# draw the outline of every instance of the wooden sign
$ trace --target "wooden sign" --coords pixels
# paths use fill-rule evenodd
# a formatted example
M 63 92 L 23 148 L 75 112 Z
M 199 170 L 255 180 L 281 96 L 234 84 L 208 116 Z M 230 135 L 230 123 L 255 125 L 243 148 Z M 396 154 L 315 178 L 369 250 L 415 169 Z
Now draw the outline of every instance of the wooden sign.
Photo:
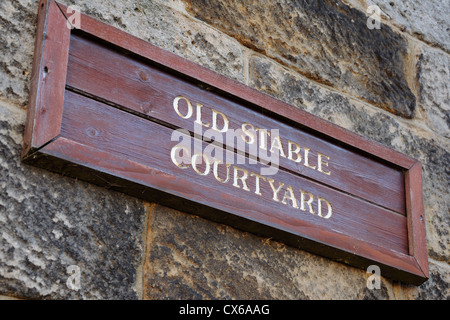
M 428 270 L 422 198 L 421 166 L 418 161 L 355 134 L 170 53 L 82 14 L 78 28 L 68 28 L 68 8 L 53 1 L 41 1 L 29 110 L 24 142 L 23 161 L 186 212 L 192 213 L 362 268 L 375 264 L 381 268 L 381 275 L 418 285 L 428 278 Z

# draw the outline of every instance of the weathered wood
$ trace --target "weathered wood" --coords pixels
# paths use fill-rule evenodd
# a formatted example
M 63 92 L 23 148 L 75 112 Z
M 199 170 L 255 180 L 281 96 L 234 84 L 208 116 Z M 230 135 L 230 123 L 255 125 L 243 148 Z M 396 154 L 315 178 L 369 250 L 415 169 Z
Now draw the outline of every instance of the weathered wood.
M 178 56 L 153 45 L 116 28 L 107 25 L 89 16 L 83 15 L 82 32 L 103 41 L 128 53 L 150 61 L 164 69 L 169 70 L 181 77 L 186 78 L 201 85 L 210 91 L 233 97 L 237 100 L 260 107 L 266 112 L 280 117 L 298 125 L 315 131 L 339 144 L 344 144 L 349 147 L 354 147 L 358 150 L 402 168 L 408 169 L 417 161 L 410 157 L 338 126 L 251 88 Z M 65 5 L 58 5 L 65 10 Z
M 111 154 L 126 155 L 127 159 L 136 163 L 136 171 L 132 172 L 139 175 L 142 184 L 155 188 L 162 188 L 185 198 L 198 200 L 222 211 L 234 211 L 243 217 L 293 232 L 297 232 L 321 240 L 316 235 L 325 229 L 340 230 L 332 238 L 337 238 L 342 234 L 403 253 L 408 253 L 406 218 L 395 213 L 291 173 L 280 171 L 273 177 L 275 186 L 279 188 L 279 181 L 285 184 L 278 193 L 278 201 L 273 200 L 274 194 L 269 183 L 260 179 L 258 188 L 261 195 L 257 195 L 256 177 L 249 176 L 251 172 L 259 173 L 260 165 L 238 164 L 229 167 L 228 175 L 225 164 L 218 165 L 218 178 L 224 180 L 228 177 L 228 183 L 219 182 L 214 176 L 212 167 L 208 170 L 200 164 L 198 170 L 202 173 L 208 171 L 207 175 L 199 175 L 191 165 L 186 169 L 180 169 L 171 161 L 171 149 L 179 143 L 171 141 L 172 130 L 166 127 L 105 105 L 69 91 L 66 95 L 61 136 L 84 145 L 91 146 Z M 309 207 L 305 205 L 306 212 L 293 207 L 291 200 L 281 203 L 287 185 L 291 185 L 299 208 L 300 189 L 315 195 L 321 195 L 333 204 L 333 217 L 326 220 L 317 216 L 318 209 L 316 200 L 312 204 L 315 214 L 310 213 Z M 249 190 L 244 190 L 244 183 L 238 180 L 237 187 L 233 184 L 234 168 L 238 168 L 239 177 L 243 175 L 241 169 L 247 170 L 249 177 L 244 181 Z M 146 176 L 149 175 L 164 174 L 166 180 L 157 185 L 147 182 Z M 109 163 L 105 161 L 101 167 L 108 170 Z M 207 146 L 203 143 L 202 150 Z
M 24 143 L 23 156 L 42 146 L 58 135 L 61 126 L 62 114 L 61 106 L 63 102 L 64 96 L 65 81 L 67 69 L 69 45 L 70 39 L 70 29 L 66 27 L 67 20 L 61 13 L 60 9 L 54 1 L 41 0 L 39 4 L 38 34 L 36 38 L 35 47 L 35 53 L 32 73 L 32 77 L 28 110 L 28 118 L 32 122 L 27 125 L 24 137 Z
M 406 190 L 408 191 L 406 195 L 407 202 L 408 218 L 409 253 L 414 256 L 420 268 L 425 276 L 429 277 L 428 262 L 428 258 L 426 244 L 426 238 L 425 221 L 422 194 L 422 167 L 420 162 L 416 162 L 410 170 L 406 174 Z
M 428 278 L 420 163 L 409 157 L 362 137 L 163 50 L 85 15 L 81 16 L 81 30 L 70 31 L 65 25 L 65 7 L 52 1 L 43 1 L 39 14 L 38 30 L 28 117 L 24 140 L 23 158 L 26 162 L 142 198 L 195 214 L 363 268 L 371 264 L 379 264 L 383 275 L 419 285 Z M 251 152 L 250 145 L 279 154 L 279 171 L 270 175 L 263 175 L 260 170 L 268 167 L 261 163 L 265 158 Z M 246 128 L 232 141 L 224 140 L 227 150 L 221 149 L 218 135 Z M 216 156 L 222 152 L 234 159 L 233 163 L 218 162 Z M 213 143 L 205 137 L 207 128 L 215 134 Z M 174 139 L 173 132 L 179 128 L 186 129 Z M 201 163 L 182 161 L 204 159 Z M 237 163 L 238 153 L 245 161 Z M 269 136 L 265 130 L 277 129 Z M 241 138 L 242 146 L 233 143 Z
M 301 148 L 310 147 L 311 162 L 317 162 L 318 151 L 330 156 L 329 169 L 333 172 L 328 176 L 280 156 L 280 166 L 293 172 L 298 172 L 313 179 L 400 213 L 405 214 L 404 175 L 402 171 L 388 166 L 350 150 L 345 149 L 297 128 L 268 117 L 262 113 L 223 97 L 201 88 L 191 83 L 143 62 L 123 55 L 108 48 L 77 36 L 72 36 L 67 81 L 68 86 L 96 98 L 188 130 L 194 133 L 195 112 L 189 120 L 180 118 L 175 112 L 170 112 L 175 97 L 180 96 L 187 97 L 192 104 L 199 103 L 204 107 L 200 108 L 203 121 L 210 124 L 213 109 L 226 114 L 230 122 L 229 129 L 240 129 L 243 123 L 249 123 L 256 127 L 268 129 L 279 129 L 283 151 L 288 152 L 288 141 L 296 142 Z

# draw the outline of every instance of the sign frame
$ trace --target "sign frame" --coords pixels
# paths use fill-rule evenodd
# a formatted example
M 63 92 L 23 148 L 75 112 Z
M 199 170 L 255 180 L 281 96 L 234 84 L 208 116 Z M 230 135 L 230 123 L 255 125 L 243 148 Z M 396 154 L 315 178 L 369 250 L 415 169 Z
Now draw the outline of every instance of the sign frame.
M 382 276 L 413 284 L 419 285 L 429 278 L 424 211 L 422 195 L 422 167 L 419 161 L 326 121 L 322 119 L 196 64 L 83 14 L 77 29 L 68 28 L 72 22 L 68 17 L 68 8 L 52 0 L 40 0 L 29 104 L 21 159 L 27 163 L 69 176 L 74 177 L 134 196 L 188 212 L 253 233 L 278 240 L 292 246 L 364 269 L 373 264 L 380 266 Z M 331 245 L 325 240 L 319 240 L 289 232 L 269 223 L 263 223 L 240 216 L 235 213 L 218 209 L 208 203 L 203 203 L 178 195 L 168 196 L 166 188 L 154 186 L 143 189 L 141 184 L 133 174 L 101 167 L 106 163 L 115 161 L 105 152 L 96 151 L 95 156 L 87 157 L 92 150 L 61 135 L 71 33 L 77 32 L 99 40 L 104 44 L 122 50 L 128 54 L 139 57 L 178 77 L 189 81 L 211 92 L 258 107 L 266 113 L 296 124 L 311 131 L 327 140 L 369 156 L 404 172 L 405 199 L 407 226 L 408 253 L 402 253 L 365 243 L 343 236 L 339 238 L 339 245 Z M 134 165 L 130 163 L 122 163 L 123 167 Z M 98 162 L 99 157 L 106 161 Z

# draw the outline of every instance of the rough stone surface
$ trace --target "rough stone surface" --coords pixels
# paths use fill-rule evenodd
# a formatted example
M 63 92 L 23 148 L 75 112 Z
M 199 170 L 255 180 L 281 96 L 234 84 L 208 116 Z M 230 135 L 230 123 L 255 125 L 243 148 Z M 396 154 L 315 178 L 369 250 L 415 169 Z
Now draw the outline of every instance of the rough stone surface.
M 0 3 L 0 205 L 0 295 L 28 298 L 75 299 L 134 299 L 139 297 L 137 287 L 140 280 L 138 271 L 142 256 L 142 235 L 145 229 L 145 210 L 142 202 L 126 196 L 25 165 L 20 162 L 20 154 L 30 82 L 38 2 L 34 0 L 8 0 Z M 183 15 L 160 4 L 146 1 L 80 1 L 76 3 L 84 12 L 162 47 L 239 81 L 243 81 L 243 62 L 241 48 L 237 41 L 222 35 L 213 29 L 201 23 L 186 19 Z M 66 271 L 69 265 L 79 266 L 81 273 L 81 289 L 77 291 L 68 289 L 66 282 L 70 275 Z M 62 4 L 71 5 L 71 1 L 62 0 Z
M 271 240 L 263 238 L 197 217 L 160 206 L 156 206 L 150 211 L 147 246 L 148 250 L 144 270 L 144 298 L 149 299 L 291 299 L 295 300 L 316 299 L 384 299 L 394 298 L 392 285 L 383 278 L 380 290 L 369 290 L 366 286 L 368 274 L 361 270 L 356 269 L 292 248 Z
M 37 2 L 33 0 L 25 0 L 21 1 L 0 1 L 0 53 L 0 99 L 7 99 L 11 102 L 16 103 L 25 108 L 28 100 L 29 82 L 31 75 L 32 55 L 33 57 L 36 18 L 37 8 Z
M 0 296 L 0 301 L 5 301 L 16 300 L 20 300 L 18 299 L 13 297 L 5 296 Z
M 436 29 L 447 9 L 448 1 L 421 1 L 396 2 L 389 12 L 390 1 L 373 0 L 391 17 L 378 33 L 365 28 L 367 0 L 351 0 L 352 8 L 338 1 L 280 1 L 126 0 L 81 0 L 76 2 L 83 12 L 170 51 L 360 134 L 419 159 L 423 165 L 423 186 L 430 273 L 430 279 L 418 287 L 382 278 L 381 290 L 369 290 L 366 286 L 367 274 L 361 270 L 228 227 L 157 205 L 145 203 L 118 193 L 22 164 L 20 158 L 33 52 L 37 6 L 37 0 L 2 0 L 0 4 L 0 298 L 47 299 L 232 299 L 450 299 L 450 195 L 449 174 L 450 162 L 448 76 L 448 24 Z M 66 284 L 69 265 L 79 266 L 81 273 L 81 287 L 79 291 L 69 289 Z M 417 105 L 409 87 L 417 94 Z M 73 4 L 68 0 L 60 0 L 67 5 Z M 428 10 L 428 17 L 420 14 Z
M 237 41 L 220 34 L 212 28 L 204 24 L 187 19 L 184 15 L 158 3 L 143 0 L 137 1 L 128 0 L 118 1 L 109 0 L 105 1 L 77 1 L 76 5 L 85 13 L 93 17 L 130 33 L 151 43 L 175 53 L 197 63 L 214 70 L 238 81 L 244 82 L 243 67 L 243 57 L 241 49 Z M 0 99 L 6 99 L 25 108 L 28 101 L 29 86 L 33 53 L 34 49 L 35 27 L 37 19 L 37 0 L 9 0 L 0 2 L 0 49 L 2 53 L 0 57 L 0 69 L 2 73 L 0 80 Z M 63 0 L 58 1 L 66 6 L 73 5 L 73 1 Z
M 262 53 L 298 71 L 309 78 L 329 85 L 375 104 L 384 109 L 408 118 L 414 116 L 415 98 L 408 86 L 404 70 L 405 66 L 407 41 L 384 24 L 380 30 L 367 28 L 367 15 L 338 1 L 325 0 L 313 1 L 302 0 L 292 1 L 272 1 L 254 0 L 250 1 L 222 0 L 218 1 L 196 0 L 186 0 L 187 10 L 194 16 L 214 26 L 237 39 L 246 46 Z
M 233 79 L 244 82 L 243 67 L 243 57 L 242 50 L 237 41 L 220 33 L 216 30 L 202 23 L 189 19 L 184 15 L 161 4 L 153 1 L 139 0 L 124 0 L 118 1 L 112 0 L 77 1 L 77 5 L 82 12 L 134 35 L 155 45 L 172 52 Z M 70 5 L 74 1 L 62 0 L 63 4 Z
M 421 161 L 423 168 L 423 190 L 427 232 L 429 257 L 438 261 L 450 261 L 450 235 L 448 229 L 450 222 L 450 179 L 450 142 L 446 139 L 435 135 L 429 130 L 424 130 L 418 121 L 411 120 L 405 121 L 400 121 L 394 116 L 363 104 L 353 99 L 331 91 L 306 79 L 295 72 L 286 69 L 279 64 L 259 55 L 251 56 L 249 70 L 250 86 L 269 94 L 348 129 L 413 157 Z M 446 288 L 444 296 L 449 296 L 448 282 Z M 431 288 L 431 284 L 427 284 L 426 288 Z M 422 291 L 421 296 L 428 295 Z M 446 273 L 449 267 L 446 263 Z
M 400 1 L 384 0 L 366 0 L 367 5 L 378 5 L 383 12 L 382 16 L 387 16 L 392 23 L 409 33 L 433 45 L 450 52 L 450 23 L 448 17 L 450 10 L 450 2 L 446 0 L 433 0 L 429 1 L 417 0 Z
M 406 286 L 404 291 L 405 293 L 405 298 L 411 299 L 432 300 L 450 300 L 450 268 L 448 267 L 448 263 L 439 263 L 433 260 L 430 264 L 430 279 L 420 287 L 420 290 L 418 290 L 412 286 Z
M 432 130 L 441 135 L 450 138 L 450 59 L 449 55 L 444 54 L 440 51 L 423 46 L 419 57 L 418 64 L 419 100 L 426 123 Z
M 136 281 L 136 270 L 142 258 L 142 235 L 144 226 L 145 212 L 143 204 L 138 200 L 78 181 L 21 164 L 20 157 L 23 129 L 24 113 L 7 110 L 0 104 L 0 196 L 0 294 L 35 299 L 137 299 Z M 81 272 L 80 290 L 72 290 L 65 284 L 71 275 L 66 268 L 72 265 L 78 266 Z

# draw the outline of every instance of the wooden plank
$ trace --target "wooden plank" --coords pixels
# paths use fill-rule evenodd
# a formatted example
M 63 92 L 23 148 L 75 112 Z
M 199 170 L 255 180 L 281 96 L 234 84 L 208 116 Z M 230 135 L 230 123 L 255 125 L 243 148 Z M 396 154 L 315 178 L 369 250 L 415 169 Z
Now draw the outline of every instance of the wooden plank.
M 171 159 L 171 149 L 179 143 L 171 141 L 172 129 L 157 124 L 68 91 L 66 97 L 61 136 L 86 145 L 94 146 L 111 154 L 123 154 L 152 172 L 157 171 L 176 177 L 177 183 L 176 189 L 188 199 L 197 199 L 201 202 L 224 211 L 230 211 L 235 206 L 247 218 L 265 222 L 270 225 L 276 224 L 277 228 L 306 235 L 319 240 L 323 228 L 335 230 L 348 236 L 404 253 L 408 253 L 406 225 L 406 218 L 400 215 L 301 177 L 281 170 L 273 178 L 272 184 L 277 188 L 284 184 L 276 196 L 267 178 L 261 177 L 258 182 L 253 173 L 260 174 L 260 165 L 238 164 L 228 167 L 223 164 L 217 166 L 219 179 L 228 180 L 228 183 L 222 183 L 215 178 L 212 166 L 199 165 L 198 172 L 210 172 L 204 176 L 195 171 L 193 165 L 183 170 L 176 166 Z M 327 200 L 332 206 L 332 217 L 325 219 L 318 216 L 318 196 Z M 302 212 L 300 203 L 301 195 L 300 190 L 305 190 L 304 199 L 309 201 L 311 193 L 316 199 L 311 203 L 312 211 L 306 202 Z M 295 200 L 285 199 L 286 204 L 282 204 L 284 195 L 293 196 L 287 189 L 291 185 Z M 167 188 L 161 185 L 149 187 L 170 191 L 174 186 Z M 236 175 L 241 176 L 247 174 L 245 181 L 233 179 Z M 323 201 L 323 216 L 328 208 Z M 203 143 L 203 151 L 208 144 Z M 108 162 L 103 165 L 108 168 Z M 138 174 L 145 176 L 144 172 Z
M 165 68 L 169 66 L 170 70 L 177 72 L 180 76 L 196 80 L 211 91 L 224 94 L 260 107 L 269 112 L 290 120 L 300 125 L 311 129 L 335 141 L 355 148 L 368 154 L 408 170 L 415 163 L 415 159 L 389 148 L 381 144 L 349 131 L 304 111 L 244 85 L 201 66 L 155 46 L 147 42 L 83 14 L 82 31 L 121 49 L 152 61 Z M 62 9 L 66 7 L 59 4 Z
M 286 243 L 364 269 L 370 264 L 380 265 L 384 276 L 419 285 L 428 278 L 428 268 L 422 197 L 422 187 L 420 163 L 409 157 L 362 137 L 163 50 L 85 15 L 81 15 L 81 29 L 71 34 L 63 14 L 65 7 L 50 0 L 43 1 L 40 10 L 28 117 L 24 140 L 23 159 L 29 163 L 201 216 Z M 194 149 L 194 157 L 210 159 L 208 163 L 183 163 L 174 151 L 181 151 L 179 141 L 170 141 L 175 128 L 188 128 L 178 139 L 201 142 L 200 149 L 214 146 L 203 135 L 216 121 L 216 132 L 226 123 L 229 130 L 241 128 L 277 129 L 271 136 L 269 145 L 279 140 L 277 149 L 282 154 L 279 171 L 274 175 L 259 175 L 262 163 L 249 163 L 256 158 L 244 147 L 244 163 L 222 164 Z M 269 139 L 265 134 L 256 135 L 254 145 L 261 146 L 262 138 Z M 235 156 L 241 151 L 232 148 L 224 153 Z M 297 143 L 303 153 L 290 150 Z M 214 157 L 222 151 L 216 147 Z M 194 121 L 199 123 L 200 130 L 193 125 Z M 303 159 L 295 162 L 296 156 Z
M 262 113 L 224 97 L 208 91 L 139 60 L 133 59 L 102 45 L 78 36 L 72 36 L 67 77 L 67 85 L 96 98 L 185 129 L 194 132 L 194 120 L 199 116 L 194 113 L 190 119 L 183 119 L 173 111 L 173 101 L 178 96 L 186 97 L 194 107 L 198 103 L 202 104 L 201 113 L 201 122 L 210 126 L 201 128 L 205 130 L 212 127 L 213 110 L 217 110 L 228 117 L 230 129 L 241 129 L 243 123 L 249 123 L 254 128 L 279 129 L 281 146 L 286 157 L 280 157 L 280 166 L 290 171 L 299 173 L 315 180 L 405 215 L 404 175 L 402 171 L 385 165 L 367 157 L 319 138 L 312 134 L 268 117 Z M 329 155 L 328 175 L 317 170 L 318 153 Z M 292 159 L 304 158 L 302 162 L 289 161 L 289 147 L 294 150 L 298 144 L 301 149 L 298 155 L 292 155 Z M 309 166 L 305 166 L 305 146 L 308 150 Z M 255 138 L 260 137 L 260 132 L 255 134 Z M 289 141 L 297 144 L 289 146 Z
M 420 162 L 418 162 L 407 172 L 406 179 L 406 187 L 409 192 L 407 192 L 407 208 L 409 217 L 408 222 L 409 248 L 410 254 L 415 257 L 422 271 L 427 278 L 429 276 L 428 263 L 428 258 L 426 245 L 426 241 L 425 218 L 422 195 L 422 168 Z
M 38 34 L 35 45 L 35 55 L 32 73 L 32 77 L 30 97 L 28 109 L 28 119 L 25 131 L 24 142 L 23 157 L 52 140 L 58 135 L 61 126 L 62 114 L 61 106 L 64 98 L 65 81 L 67 69 L 69 43 L 70 41 L 70 30 L 66 25 L 66 20 L 55 2 L 42 0 L 39 4 Z
M 155 189 L 145 188 L 143 184 L 140 166 L 123 155 L 113 155 L 93 147 L 84 145 L 66 138 L 60 137 L 34 155 L 32 162 L 28 159 L 30 163 L 64 175 L 79 178 L 110 189 L 130 194 L 152 202 L 157 202 L 172 208 L 183 208 L 184 212 L 195 214 L 236 228 L 265 236 L 270 234 L 272 239 L 282 241 L 289 245 L 345 263 L 365 269 L 372 264 L 377 264 L 381 268 L 383 276 L 413 284 L 420 285 L 425 279 L 416 261 L 413 257 L 394 251 L 385 249 L 376 245 L 369 245 L 342 235 L 340 239 L 342 247 L 333 247 L 277 229 L 262 225 L 257 221 L 253 221 L 241 218 L 231 213 L 214 209 L 194 201 L 168 194 Z M 164 174 L 155 174 L 146 176 L 154 185 L 160 185 L 165 178 Z M 108 169 L 103 168 L 105 160 L 109 163 Z M 126 174 L 126 179 L 119 178 Z
M 128 152 L 119 152 L 103 151 L 104 143 L 98 143 L 97 139 L 103 139 L 106 144 L 114 142 L 118 132 L 113 131 L 122 127 L 124 121 L 113 122 L 117 116 L 105 120 L 105 111 L 97 108 L 101 103 L 93 102 L 96 107 L 92 108 L 92 101 L 82 97 L 76 97 L 67 104 L 63 125 L 68 125 L 72 131 L 74 127 L 65 121 L 78 121 L 75 131 L 87 137 L 79 137 L 85 144 L 65 137 L 73 134 L 63 129 L 62 136 L 41 150 L 45 154 L 55 156 L 59 159 L 65 159 L 67 164 L 60 166 L 53 161 L 45 161 L 44 165 L 40 165 L 67 175 L 82 177 L 86 180 L 153 201 L 157 201 L 176 208 L 182 207 L 184 211 L 202 215 L 220 222 L 229 224 L 241 229 L 263 235 L 272 234 L 275 239 L 287 242 L 288 244 L 348 263 L 366 268 L 370 264 L 376 263 L 382 266 L 383 274 L 404 281 L 418 284 L 424 281 L 415 261 L 405 253 L 401 253 L 342 233 L 318 226 L 310 222 L 299 223 L 303 230 L 292 231 L 292 225 L 288 223 L 291 230 L 283 230 L 277 226 L 273 229 L 273 221 L 265 226 L 260 224 L 260 212 L 251 206 L 245 210 L 256 215 L 255 221 L 250 215 L 245 215 L 226 199 L 224 203 L 226 211 L 215 211 L 205 199 L 205 195 L 211 194 L 211 189 L 191 177 L 185 178 L 155 169 L 153 164 L 159 162 L 144 157 L 145 161 L 152 163 L 150 167 L 130 157 Z M 132 127 L 140 134 L 146 135 L 142 126 L 136 123 L 156 125 L 143 119 L 133 118 Z M 95 130 L 102 118 L 109 126 L 108 130 Z M 92 168 L 92 172 L 84 176 L 77 167 L 77 163 L 83 167 Z M 77 107 L 73 108 L 72 102 L 89 110 L 88 118 Z M 122 177 L 122 182 L 105 177 L 104 173 L 110 177 Z M 121 138 L 123 133 L 134 134 L 130 131 L 119 129 Z M 67 93 L 66 97 L 71 100 L 73 93 Z M 234 218 L 237 216 L 245 216 L 244 220 Z M 136 152 L 137 159 L 141 157 L 141 152 Z M 318 241 L 317 237 L 324 241 L 322 246 Z M 146 189 L 151 185 L 158 189 Z M 136 148 L 128 146 L 124 143 L 124 148 Z M 133 117 L 124 112 L 124 116 Z M 330 243 L 335 245 L 330 250 Z M 237 201 L 234 195 L 231 200 Z M 84 121 L 93 120 L 88 124 Z M 278 219 L 282 222 L 285 217 Z M 83 120 L 76 120 L 77 116 Z M 129 182 L 136 184 L 130 186 Z M 185 200 L 178 201 L 180 197 Z M 119 114 L 123 111 L 116 110 Z

